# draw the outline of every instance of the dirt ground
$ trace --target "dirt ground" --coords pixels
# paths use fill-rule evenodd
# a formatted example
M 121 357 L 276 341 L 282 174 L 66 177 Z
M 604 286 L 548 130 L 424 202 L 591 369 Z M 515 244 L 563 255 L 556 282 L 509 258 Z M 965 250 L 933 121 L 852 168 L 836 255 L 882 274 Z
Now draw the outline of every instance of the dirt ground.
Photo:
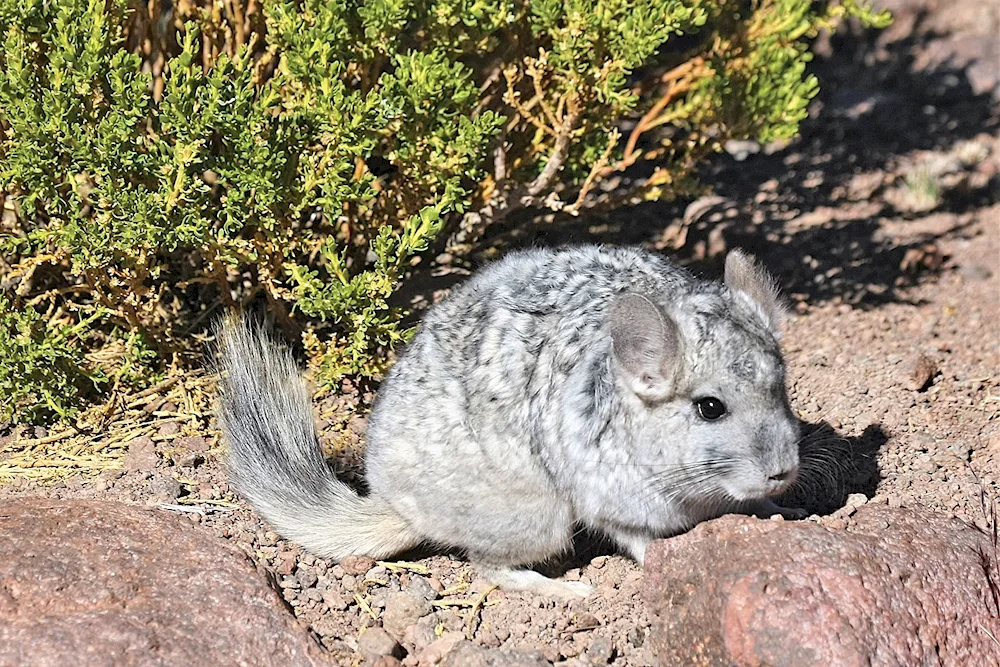
M 804 481 L 788 500 L 816 512 L 809 520 L 845 527 L 852 507 L 865 502 L 928 507 L 985 528 L 984 503 L 1000 496 L 1000 116 L 990 92 L 975 93 L 966 70 L 931 58 L 947 35 L 915 26 L 903 36 L 877 39 L 860 34 L 822 43 L 815 67 L 824 89 L 800 138 L 786 145 L 735 144 L 703 174 L 715 196 L 678 204 L 644 203 L 585 218 L 538 217 L 494 229 L 475 261 L 513 247 L 570 242 L 637 243 L 666 252 L 703 273 L 718 276 L 725 249 L 741 246 L 757 254 L 778 277 L 793 307 L 785 338 L 792 403 L 809 430 Z M 277 576 L 286 600 L 340 663 L 357 661 L 357 642 L 365 627 L 382 625 L 420 650 L 447 631 L 467 634 L 480 646 L 536 649 L 552 662 L 641 666 L 656 662 L 645 641 L 649 624 L 640 596 L 642 570 L 606 545 L 582 535 L 578 556 L 550 565 L 553 572 L 594 583 L 599 592 L 585 600 L 568 603 L 492 590 L 458 556 L 413 554 L 407 561 L 378 564 L 359 558 L 339 565 L 312 557 L 274 534 L 227 486 L 215 427 L 199 402 L 175 388 L 133 399 L 133 412 L 144 415 L 140 444 L 120 438 L 113 446 L 128 449 L 125 468 L 44 487 L 24 478 L 0 488 L 0 498 L 22 495 L 114 499 L 179 512 L 208 531 L 239 544 Z M 353 404 L 371 400 L 346 385 L 344 394 L 322 398 L 319 413 L 323 442 L 339 452 L 344 470 L 357 470 L 364 425 Z M 418 281 L 417 305 L 438 297 L 463 271 L 434 265 Z M 986 4 L 969 1 L 947 5 L 954 31 L 982 24 L 976 12 Z M 928 1 L 935 15 L 920 14 L 926 24 L 947 10 Z M 20 435 L 46 438 L 44 428 Z

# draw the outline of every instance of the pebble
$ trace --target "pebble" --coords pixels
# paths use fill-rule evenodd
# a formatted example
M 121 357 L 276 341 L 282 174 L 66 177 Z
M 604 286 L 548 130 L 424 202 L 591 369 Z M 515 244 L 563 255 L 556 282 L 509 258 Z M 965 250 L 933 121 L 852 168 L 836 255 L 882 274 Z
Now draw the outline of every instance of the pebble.
M 280 575 L 291 575 L 295 568 L 295 554 L 292 552 L 283 552 L 278 555 L 278 563 L 275 568 L 276 573 Z
M 407 584 L 404 591 L 416 599 L 429 601 L 438 598 L 438 592 L 425 577 L 413 576 Z
M 930 386 L 934 377 L 938 372 L 938 366 L 936 361 L 930 357 L 924 354 L 920 354 L 910 362 L 907 368 L 907 388 L 913 391 L 923 392 Z
M 373 559 L 366 556 L 356 555 L 351 555 L 340 561 L 339 566 L 345 574 L 358 576 L 368 573 L 373 567 L 375 563 Z
M 598 618 L 592 614 L 588 613 L 582 613 L 577 615 L 574 622 L 574 626 L 575 630 L 580 631 L 593 629 L 602 626 Z
M 152 480 L 149 485 L 150 490 L 155 498 L 168 501 L 175 500 L 181 495 L 182 490 L 182 486 L 179 481 L 168 475 L 156 475 Z
M 130 441 L 127 447 L 127 452 L 124 461 L 124 466 L 125 470 L 134 472 L 141 471 L 148 471 L 154 469 L 159 461 L 159 457 L 156 451 L 154 441 L 148 436 L 141 436 Z
M 416 598 L 406 592 L 395 592 L 387 596 L 385 602 L 385 610 L 383 616 L 383 626 L 385 630 L 395 637 L 402 638 L 407 628 L 415 623 L 422 617 L 431 613 L 433 609 L 429 601 Z
M 180 425 L 175 421 L 167 421 L 159 426 L 158 431 L 158 435 L 166 437 L 179 433 L 180 429 Z
M 429 644 L 418 653 L 417 657 L 417 663 L 421 665 L 435 665 L 441 662 L 445 655 L 466 638 L 462 632 L 444 632 L 442 636 Z
M 194 468 L 204 463 L 205 459 L 200 453 L 188 451 L 179 451 L 172 454 L 171 459 L 174 465 L 181 467 L 189 467 Z
M 398 658 L 402 657 L 403 652 L 401 647 L 398 642 L 383 629 L 376 627 L 369 627 L 359 636 L 357 649 L 360 654 L 369 658 L 374 658 L 380 656 L 392 656 Z
M 202 436 L 188 436 L 180 438 L 176 441 L 178 446 L 185 448 L 193 452 L 203 453 L 208 451 L 209 449 L 208 441 Z
M 586 654 L 593 664 L 608 664 L 611 660 L 613 656 L 613 645 L 607 638 L 601 637 L 596 637 L 591 642 L 586 651 Z
M 379 583 L 387 583 L 390 577 L 388 569 L 383 566 L 377 565 L 377 566 L 370 568 L 365 574 L 363 581 Z
M 317 583 L 318 577 L 314 570 L 304 568 L 300 565 L 296 573 L 296 577 L 303 588 L 309 588 L 313 586 Z
M 321 592 L 321 598 L 330 610 L 335 612 L 347 609 L 349 605 L 346 597 L 338 589 L 329 588 Z
M 415 624 L 408 627 L 404 633 L 403 642 L 407 647 L 414 647 L 417 651 L 429 645 L 438 638 L 435 632 L 436 622 L 435 616 L 431 615 L 420 618 Z

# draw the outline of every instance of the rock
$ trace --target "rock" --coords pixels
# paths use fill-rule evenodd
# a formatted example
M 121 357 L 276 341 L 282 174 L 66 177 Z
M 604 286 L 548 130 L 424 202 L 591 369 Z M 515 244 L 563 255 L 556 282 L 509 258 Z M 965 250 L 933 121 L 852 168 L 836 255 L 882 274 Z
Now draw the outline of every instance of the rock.
M 188 436 L 177 439 L 177 444 L 179 447 L 183 447 L 193 452 L 203 453 L 209 451 L 209 446 L 207 440 L 201 436 Z
M 370 627 L 361 634 L 358 640 L 358 652 L 363 656 L 367 658 L 372 659 L 382 656 L 391 656 L 398 659 L 403 657 L 404 653 L 402 648 L 384 629 L 376 627 Z
M 451 651 L 454 647 L 465 640 L 464 634 L 460 632 L 445 632 L 441 637 L 424 647 L 416 656 L 416 662 L 421 667 L 430 667 L 439 664 L 447 653 Z
M 158 429 L 158 434 L 161 436 L 168 437 L 179 433 L 180 429 L 179 423 L 171 420 L 161 424 Z
M 352 555 L 344 558 L 339 564 L 345 573 L 351 575 L 356 576 L 365 575 L 374 565 L 376 561 L 366 556 L 356 555 Z
M 153 440 L 148 436 L 143 436 L 135 438 L 129 442 L 124 462 L 124 468 L 129 471 L 150 471 L 155 469 L 159 459 Z
M 613 656 L 613 646 L 610 640 L 604 637 L 595 637 L 586 650 L 586 654 L 592 664 L 599 665 L 609 664 Z
M 406 593 L 419 600 L 431 601 L 437 598 L 437 592 L 428 581 L 426 578 L 418 576 L 412 576 L 404 589 Z
M 315 585 L 318 581 L 318 577 L 314 570 L 305 568 L 300 565 L 296 573 L 296 577 L 302 588 L 309 588 Z
M 441 663 L 441 667 L 549 667 L 552 663 L 544 658 L 541 653 L 507 649 L 486 649 L 478 646 L 467 640 L 461 640 L 444 657 Z
M 152 495 L 157 500 L 169 502 L 176 500 L 182 494 L 182 486 L 179 481 L 171 476 L 158 474 L 153 477 L 149 484 Z
M 204 458 L 200 453 L 188 451 L 178 451 L 171 454 L 171 459 L 176 466 L 181 467 L 196 467 L 204 463 Z
M 347 598 L 342 594 L 340 590 L 332 588 L 328 588 L 322 591 L 322 597 L 323 601 L 331 611 L 342 611 L 348 608 L 349 604 Z
M 924 391 L 929 387 L 934 377 L 938 372 L 938 367 L 936 361 L 926 355 L 922 354 L 910 362 L 907 375 L 907 387 L 913 391 Z
M 28 498 L 0 504 L 0 615 L 0 665 L 60 666 L 85 663 L 90 667 L 133 665 L 205 665 L 220 664 L 265 665 L 329 665 L 323 650 L 286 609 L 280 596 L 241 550 L 192 526 L 185 519 L 153 510 L 95 501 L 63 501 Z
M 983 656 L 996 655 L 997 648 L 985 631 L 1000 637 L 1000 613 L 990 587 L 1000 576 L 988 537 L 963 523 L 929 513 L 867 505 L 858 509 L 850 533 L 808 523 L 759 521 L 748 517 L 729 516 L 701 524 L 687 534 L 652 544 L 647 554 L 645 598 L 653 621 L 649 638 L 663 665 L 718 664 L 761 665 L 907 665 L 912 664 L 983 665 Z
M 405 592 L 395 592 L 386 597 L 385 610 L 383 616 L 383 627 L 394 637 L 401 640 L 404 636 L 406 629 L 417 622 L 422 617 L 431 613 L 433 609 L 429 601 L 417 598 Z

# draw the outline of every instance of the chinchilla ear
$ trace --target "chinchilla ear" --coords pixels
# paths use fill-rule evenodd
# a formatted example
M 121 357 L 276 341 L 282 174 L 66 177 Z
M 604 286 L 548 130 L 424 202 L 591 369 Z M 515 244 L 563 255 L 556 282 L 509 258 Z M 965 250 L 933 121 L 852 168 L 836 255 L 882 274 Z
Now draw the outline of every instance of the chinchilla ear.
M 627 385 L 637 396 L 646 401 L 661 400 L 671 396 L 677 369 L 681 359 L 681 346 L 680 335 L 677 325 L 663 310 L 647 297 L 634 293 L 627 292 L 619 295 L 612 301 L 609 317 L 613 351 L 620 373 Z
M 780 336 L 781 328 L 785 318 L 785 309 L 780 298 L 776 282 L 772 276 L 749 255 L 739 250 L 733 250 L 726 256 L 724 279 L 725 283 L 731 290 L 745 294 L 757 307 L 768 326 L 776 336 Z

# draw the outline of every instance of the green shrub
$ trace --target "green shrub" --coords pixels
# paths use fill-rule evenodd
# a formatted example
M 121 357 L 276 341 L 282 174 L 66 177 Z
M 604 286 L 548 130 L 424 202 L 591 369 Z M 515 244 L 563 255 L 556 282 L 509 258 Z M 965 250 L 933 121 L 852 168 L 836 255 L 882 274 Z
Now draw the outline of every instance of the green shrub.
M 525 205 L 579 208 L 598 177 L 637 160 L 639 134 L 661 128 L 662 163 L 647 185 L 649 196 L 675 196 L 700 158 L 729 138 L 792 136 L 817 85 L 805 72 L 808 37 L 845 14 L 876 24 L 886 20 L 849 0 L 817 12 L 809 0 L 421 0 L 270 0 L 216 4 L 138 2 L 132 10 L 124 0 L 0 0 L 0 196 L 3 200 L 0 337 L 9 341 L 0 358 L 3 419 L 67 415 L 94 391 L 83 391 L 80 376 L 99 388 L 108 373 L 82 351 L 123 340 L 148 342 L 150 350 L 133 358 L 162 363 L 189 357 L 197 334 L 218 312 L 263 294 L 283 326 L 303 334 L 327 384 L 346 374 L 374 377 L 383 371 L 389 349 L 407 337 L 389 300 L 408 266 L 446 227 L 466 244 L 489 222 Z M 658 51 L 670 68 L 629 140 L 620 148 L 615 123 L 641 104 L 628 77 Z M 582 185 L 568 205 L 553 194 L 565 179 Z M 62 322 L 41 322 L 42 313 L 64 313 Z M 676 35 L 687 35 L 684 52 L 671 46 Z M 140 379 L 133 367 L 115 381 Z

